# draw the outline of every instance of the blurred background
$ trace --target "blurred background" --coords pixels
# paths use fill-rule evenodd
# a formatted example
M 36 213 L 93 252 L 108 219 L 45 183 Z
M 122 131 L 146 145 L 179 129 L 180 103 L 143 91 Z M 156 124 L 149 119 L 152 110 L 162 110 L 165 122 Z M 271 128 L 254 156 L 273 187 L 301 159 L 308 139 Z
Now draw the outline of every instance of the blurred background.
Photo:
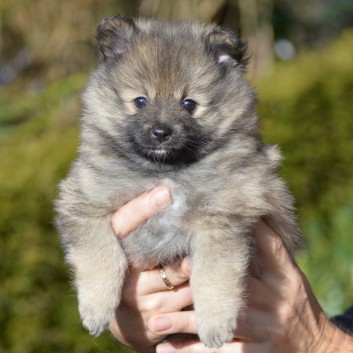
M 90 70 L 95 66 L 95 25 L 100 18 L 120 13 L 168 19 L 194 18 L 206 22 L 213 21 L 232 29 L 248 41 L 250 54 L 249 77 L 258 89 L 262 133 L 266 142 L 279 145 L 285 157 L 281 171 L 296 198 L 300 222 L 309 247 L 299 260 L 327 314 L 334 315 L 353 303 L 353 19 L 353 2 L 349 0 L 202 0 L 128 0 L 74 0 L 0 0 L 0 290 L 0 353 L 121 352 L 129 350 L 118 345 L 107 333 L 98 338 L 91 338 L 79 322 L 75 293 L 70 286 L 68 273 L 54 228 L 52 201 L 56 194 L 58 181 L 66 174 L 69 164 L 75 156 L 78 139 L 79 95 Z

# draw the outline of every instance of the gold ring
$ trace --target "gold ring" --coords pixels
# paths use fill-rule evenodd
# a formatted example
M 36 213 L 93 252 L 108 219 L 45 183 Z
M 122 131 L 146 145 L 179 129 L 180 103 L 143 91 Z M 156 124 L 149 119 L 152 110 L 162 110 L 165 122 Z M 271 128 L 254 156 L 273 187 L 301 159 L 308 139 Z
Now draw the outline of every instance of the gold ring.
M 174 287 L 169 280 L 162 265 L 158 265 L 159 272 L 163 280 L 163 281 L 167 287 L 167 288 L 171 290 L 171 289 L 175 288 Z

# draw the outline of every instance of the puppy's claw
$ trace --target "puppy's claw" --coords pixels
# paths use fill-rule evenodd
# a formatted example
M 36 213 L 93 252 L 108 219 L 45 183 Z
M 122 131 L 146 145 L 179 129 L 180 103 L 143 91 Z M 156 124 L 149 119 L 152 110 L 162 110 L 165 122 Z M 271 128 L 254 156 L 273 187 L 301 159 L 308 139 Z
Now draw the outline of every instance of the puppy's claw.
M 83 325 L 89 332 L 89 334 L 95 337 L 99 336 L 102 332 L 106 330 L 113 317 L 113 313 L 107 308 L 104 310 L 94 310 L 94 308 L 81 305 L 80 304 L 79 308 L 81 320 Z
M 228 343 L 232 341 L 234 337 L 234 333 L 236 326 L 234 318 L 232 318 L 231 323 L 228 319 L 222 322 L 205 322 L 199 327 L 198 334 L 200 339 L 206 347 L 213 348 L 219 348 L 223 346 L 223 344 Z
M 106 321 L 106 320 L 100 322 L 96 319 L 98 318 L 90 318 L 86 317 L 81 319 L 84 327 L 88 330 L 90 335 L 95 337 L 99 336 L 102 332 L 106 330 L 108 326 L 108 324 Z

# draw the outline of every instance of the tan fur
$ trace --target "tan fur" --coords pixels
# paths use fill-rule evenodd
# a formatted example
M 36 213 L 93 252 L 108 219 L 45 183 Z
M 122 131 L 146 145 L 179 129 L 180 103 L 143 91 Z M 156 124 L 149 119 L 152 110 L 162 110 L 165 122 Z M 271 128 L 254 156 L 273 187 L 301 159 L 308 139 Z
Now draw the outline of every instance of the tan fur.
M 192 260 L 191 286 L 194 298 L 199 337 L 206 346 L 216 348 L 232 340 L 238 316 L 244 308 L 244 283 L 251 257 L 254 225 L 262 217 L 278 232 L 292 257 L 299 248 L 301 241 L 294 214 L 293 202 L 284 183 L 275 172 L 281 158 L 276 147 L 263 145 L 258 132 L 255 93 L 244 77 L 244 44 L 230 32 L 212 25 L 202 25 L 192 22 L 166 23 L 118 16 L 101 21 L 98 27 L 98 67 L 93 73 L 83 94 L 83 108 L 79 155 L 68 176 L 60 185 L 60 194 L 56 202 L 57 223 L 67 260 L 73 270 L 78 296 L 80 314 L 84 325 L 94 335 L 101 333 L 113 318 L 116 308 L 119 303 L 121 290 L 128 264 L 145 268 L 174 261 L 189 254 Z M 173 204 L 123 240 L 118 240 L 111 229 L 110 220 L 112 213 L 137 195 L 160 184 L 166 185 L 172 190 Z M 156 126 L 168 131 L 168 136 L 156 141 Z M 146 105 L 138 108 L 136 100 L 139 96 L 145 98 Z M 197 102 L 195 109 L 189 109 L 184 101 L 189 100 Z

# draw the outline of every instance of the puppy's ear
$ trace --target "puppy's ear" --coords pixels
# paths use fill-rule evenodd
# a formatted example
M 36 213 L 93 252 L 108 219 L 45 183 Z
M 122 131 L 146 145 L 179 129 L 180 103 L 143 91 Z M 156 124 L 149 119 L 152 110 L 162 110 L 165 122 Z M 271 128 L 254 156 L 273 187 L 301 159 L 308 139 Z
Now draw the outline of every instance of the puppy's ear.
M 206 48 L 208 52 L 213 54 L 216 60 L 219 64 L 226 65 L 231 65 L 240 66 L 245 68 L 248 59 L 245 56 L 247 46 L 245 42 L 241 41 L 232 31 L 217 27 L 206 37 Z
M 133 42 L 134 35 L 138 32 L 137 26 L 132 18 L 124 16 L 112 16 L 114 17 L 105 18 L 98 24 L 97 29 L 98 52 L 97 54 L 100 62 L 105 62 L 111 59 L 118 59 L 131 49 Z

